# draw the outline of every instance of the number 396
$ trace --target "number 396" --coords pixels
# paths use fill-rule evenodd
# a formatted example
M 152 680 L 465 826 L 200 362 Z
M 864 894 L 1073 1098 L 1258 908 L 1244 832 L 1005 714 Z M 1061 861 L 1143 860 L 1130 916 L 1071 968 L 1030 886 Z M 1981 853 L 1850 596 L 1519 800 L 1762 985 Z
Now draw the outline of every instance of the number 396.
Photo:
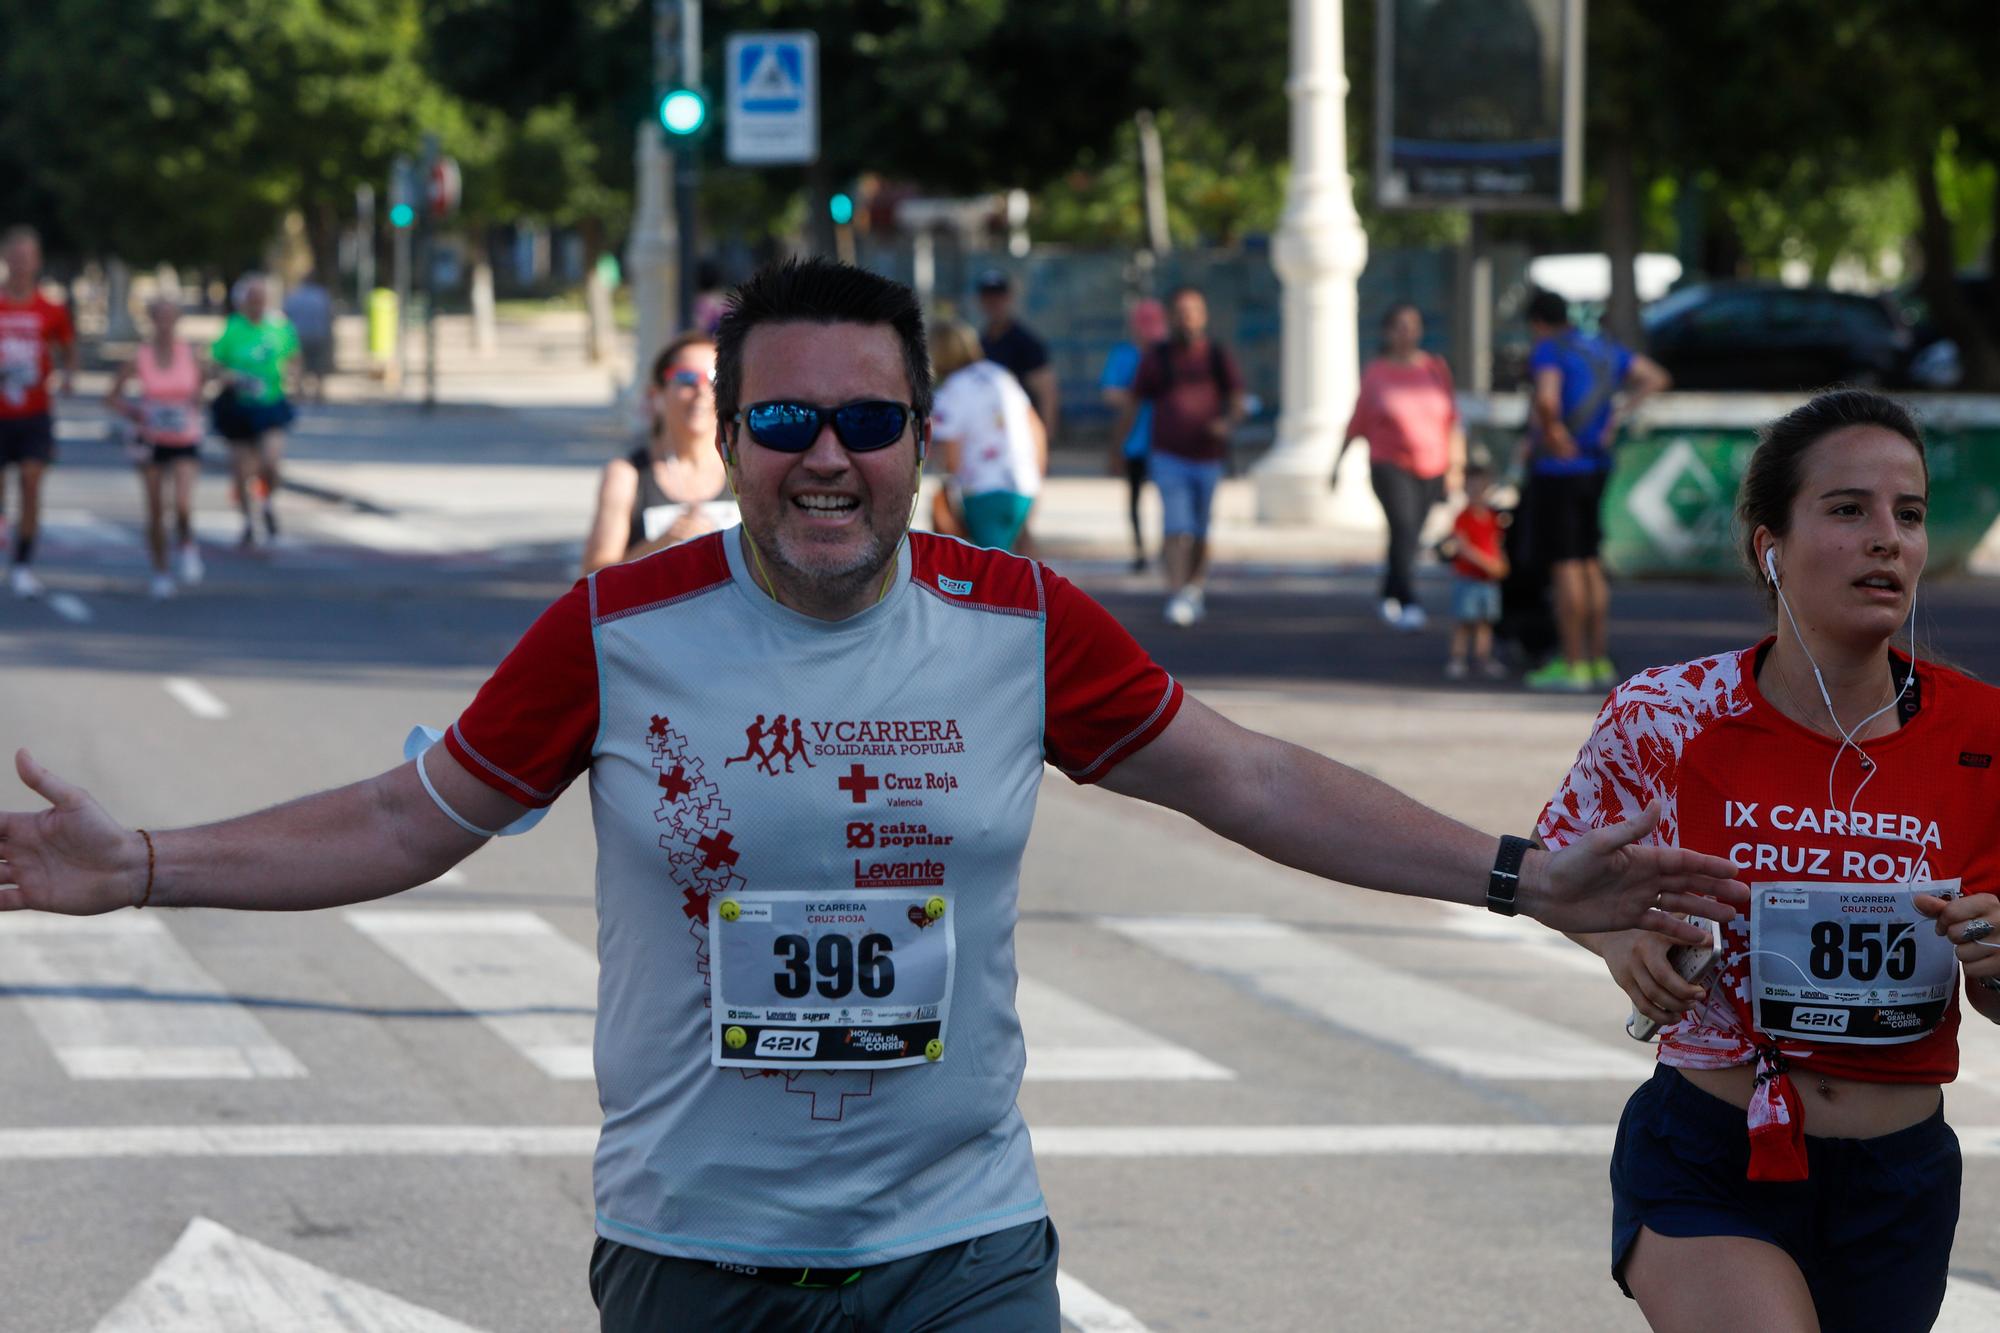
M 773 939 L 773 954 L 783 966 L 772 978 L 778 995 L 790 999 L 804 998 L 812 988 L 827 999 L 842 999 L 855 988 L 857 977 L 862 996 L 881 999 L 895 988 L 895 969 L 890 955 L 894 945 L 887 935 L 872 933 L 860 937 L 858 952 L 854 941 L 843 934 L 821 935 L 815 947 L 805 935 L 787 934 Z
M 1811 928 L 1809 966 L 1814 977 L 1830 982 L 1846 976 L 1861 982 L 1873 981 L 1885 968 L 1889 979 L 1903 981 L 1912 978 L 1916 967 L 1915 926 L 1910 923 L 1861 923 L 1845 927 L 1837 921 L 1820 921 Z

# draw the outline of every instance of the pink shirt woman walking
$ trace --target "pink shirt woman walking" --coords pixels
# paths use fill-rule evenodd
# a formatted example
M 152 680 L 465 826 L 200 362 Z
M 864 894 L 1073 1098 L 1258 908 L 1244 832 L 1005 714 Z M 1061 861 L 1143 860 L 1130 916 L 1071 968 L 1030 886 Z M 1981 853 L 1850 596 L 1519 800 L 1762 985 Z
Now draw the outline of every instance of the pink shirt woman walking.
M 1404 302 L 1391 307 L 1383 321 L 1384 353 L 1367 366 L 1339 456 L 1359 437 L 1368 440 L 1371 481 L 1389 526 L 1380 615 L 1386 623 L 1402 630 L 1421 630 L 1426 619 L 1414 585 L 1413 570 L 1421 529 L 1431 507 L 1462 487 L 1466 448 L 1449 370 L 1442 359 L 1421 349 L 1424 323 L 1415 305 Z

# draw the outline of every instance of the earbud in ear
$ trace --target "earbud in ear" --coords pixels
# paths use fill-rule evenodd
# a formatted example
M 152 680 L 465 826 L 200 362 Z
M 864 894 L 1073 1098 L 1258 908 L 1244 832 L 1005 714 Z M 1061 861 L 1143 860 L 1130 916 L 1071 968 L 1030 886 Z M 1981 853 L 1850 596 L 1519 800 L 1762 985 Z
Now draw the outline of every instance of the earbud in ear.
M 1775 547 L 1766 548 L 1764 563 L 1769 582 L 1775 587 L 1779 581 L 1779 577 L 1775 562 Z

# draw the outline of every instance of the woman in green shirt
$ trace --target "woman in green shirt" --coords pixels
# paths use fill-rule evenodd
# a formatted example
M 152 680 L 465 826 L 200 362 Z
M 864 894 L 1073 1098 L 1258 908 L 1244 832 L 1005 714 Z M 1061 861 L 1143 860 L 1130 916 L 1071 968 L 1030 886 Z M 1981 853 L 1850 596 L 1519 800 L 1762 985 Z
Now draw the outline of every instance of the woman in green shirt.
M 283 315 L 269 308 L 267 285 L 262 275 L 252 272 L 240 277 L 232 290 L 234 309 L 210 353 L 225 383 L 211 407 L 214 429 L 229 445 L 239 504 L 246 522 L 241 544 L 251 546 L 259 539 L 254 507 L 261 495 L 264 534 L 274 540 L 278 530 L 274 506 L 284 445 L 284 429 L 296 415 L 285 394 L 286 365 L 298 358 L 299 344 L 295 331 Z

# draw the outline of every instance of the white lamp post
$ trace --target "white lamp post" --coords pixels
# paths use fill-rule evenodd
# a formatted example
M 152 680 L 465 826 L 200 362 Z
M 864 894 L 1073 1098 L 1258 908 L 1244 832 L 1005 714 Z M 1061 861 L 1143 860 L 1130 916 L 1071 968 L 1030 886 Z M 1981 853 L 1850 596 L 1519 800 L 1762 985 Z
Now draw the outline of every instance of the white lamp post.
M 1285 210 L 1274 240 L 1273 262 L 1282 283 L 1281 410 L 1273 448 L 1255 469 L 1258 515 L 1261 522 L 1291 527 L 1322 518 L 1329 496 L 1328 473 L 1359 384 L 1356 281 L 1366 261 L 1367 243 L 1354 206 L 1346 157 L 1343 7 L 1337 0 L 1291 0 L 1291 169 Z

